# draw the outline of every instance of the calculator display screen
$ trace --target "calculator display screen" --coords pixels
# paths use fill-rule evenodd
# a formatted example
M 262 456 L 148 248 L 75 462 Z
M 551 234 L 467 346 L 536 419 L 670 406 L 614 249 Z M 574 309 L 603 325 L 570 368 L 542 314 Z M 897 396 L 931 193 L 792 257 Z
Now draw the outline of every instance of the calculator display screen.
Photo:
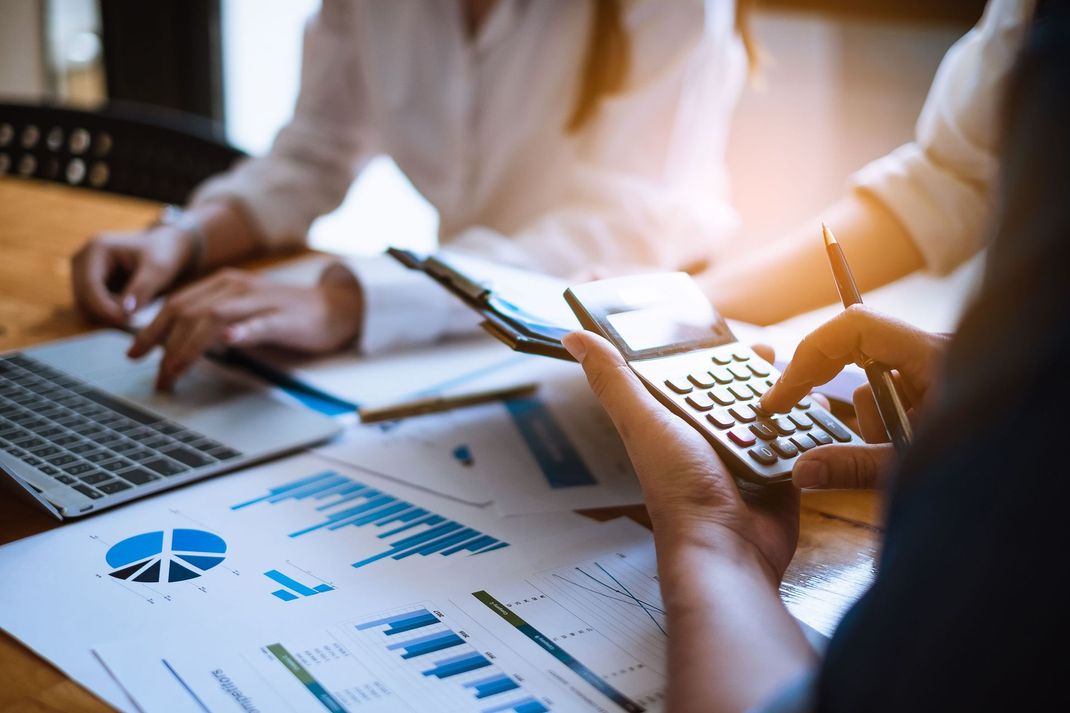
M 658 305 L 646 308 L 607 314 L 607 320 L 616 333 L 632 352 L 643 352 L 672 345 L 701 344 L 716 336 L 713 327 L 716 320 L 708 304 L 703 301 L 671 305 Z

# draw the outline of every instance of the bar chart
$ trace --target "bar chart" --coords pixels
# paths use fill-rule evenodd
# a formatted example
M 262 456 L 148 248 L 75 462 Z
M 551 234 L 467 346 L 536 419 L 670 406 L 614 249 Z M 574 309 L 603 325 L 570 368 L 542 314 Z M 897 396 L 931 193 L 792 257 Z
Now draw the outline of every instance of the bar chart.
M 396 681 L 406 680 L 406 689 L 411 695 L 423 697 L 437 709 L 489 712 L 546 713 L 550 707 L 523 688 L 523 683 L 503 669 L 492 652 L 478 650 L 465 631 L 452 629 L 432 609 L 412 607 L 369 620 L 353 623 L 351 631 L 370 656 L 364 660 L 375 658 L 390 670 L 390 677 Z
M 353 528 L 371 531 L 382 546 L 373 553 L 351 564 L 355 568 L 363 568 L 385 559 L 401 560 L 411 557 L 477 555 L 507 547 L 508 543 L 335 471 L 325 471 L 271 488 L 264 495 L 230 506 L 232 511 L 298 502 L 309 506 L 309 513 L 314 522 L 288 533 L 291 539 L 342 531 Z M 279 581 L 301 596 L 309 596 Z
M 283 586 L 283 588 L 273 591 L 272 595 L 281 600 L 286 602 L 298 600 L 303 597 L 308 597 L 335 590 L 330 584 L 322 583 L 312 586 L 304 584 L 276 569 L 264 572 L 264 576 Z

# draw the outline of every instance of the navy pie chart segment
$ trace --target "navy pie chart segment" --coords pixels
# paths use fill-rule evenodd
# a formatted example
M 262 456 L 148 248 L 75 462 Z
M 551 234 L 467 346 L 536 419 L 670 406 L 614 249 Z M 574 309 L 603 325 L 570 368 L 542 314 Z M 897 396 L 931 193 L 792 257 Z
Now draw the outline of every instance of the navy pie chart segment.
M 108 550 L 105 559 L 112 570 L 109 575 L 117 579 L 143 583 L 178 582 L 197 578 L 223 561 L 227 550 L 226 542 L 217 535 L 203 530 L 176 528 L 171 530 L 159 530 L 132 536 L 117 543 Z

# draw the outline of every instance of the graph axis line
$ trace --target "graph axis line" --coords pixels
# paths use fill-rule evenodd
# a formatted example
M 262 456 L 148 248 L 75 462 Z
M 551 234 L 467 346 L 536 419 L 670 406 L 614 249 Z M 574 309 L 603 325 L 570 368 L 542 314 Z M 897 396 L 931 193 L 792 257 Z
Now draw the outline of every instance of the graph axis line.
M 602 566 L 598 561 L 593 562 L 600 570 L 614 581 L 628 596 L 636 601 L 640 605 L 651 620 L 666 637 L 667 633 L 661 624 L 655 618 L 649 608 L 625 587 L 618 579 Z M 663 610 L 661 613 L 664 614 Z

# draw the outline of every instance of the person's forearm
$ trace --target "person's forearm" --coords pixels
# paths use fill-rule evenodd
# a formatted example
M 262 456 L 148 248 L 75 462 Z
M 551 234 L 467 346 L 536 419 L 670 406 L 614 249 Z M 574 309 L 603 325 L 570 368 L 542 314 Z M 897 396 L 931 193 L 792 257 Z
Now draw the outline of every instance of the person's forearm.
M 692 544 L 678 544 L 660 536 L 658 543 L 659 576 L 669 624 L 669 709 L 675 713 L 690 711 L 744 711 L 769 699 L 778 690 L 814 664 L 814 654 L 780 599 L 774 578 L 755 551 L 746 545 L 711 548 Z
M 198 266 L 201 272 L 209 272 L 219 267 L 236 263 L 248 258 L 262 250 L 263 242 L 254 224 L 241 207 L 232 201 L 214 200 L 198 205 L 190 211 L 197 220 L 203 233 L 204 243 Z
M 846 253 L 859 289 L 864 292 L 898 279 L 922 267 L 923 259 L 908 233 L 896 217 L 878 202 L 856 191 L 831 206 L 810 223 L 771 245 L 743 253 L 739 258 L 721 263 L 698 277 L 711 301 L 727 317 L 758 324 L 770 324 L 836 301 L 837 296 L 821 238 L 821 221 L 829 225 Z

